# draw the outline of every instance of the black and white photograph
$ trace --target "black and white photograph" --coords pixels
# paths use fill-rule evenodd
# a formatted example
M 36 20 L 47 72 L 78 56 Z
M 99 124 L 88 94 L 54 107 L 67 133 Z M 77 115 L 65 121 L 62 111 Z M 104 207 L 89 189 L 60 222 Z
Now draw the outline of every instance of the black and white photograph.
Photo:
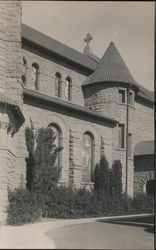
M 155 226 L 154 220 L 155 188 L 155 152 L 154 121 L 155 107 L 154 103 L 155 15 L 155 1 L 54 1 L 0 0 L 0 249 L 137 249 L 154 250 Z

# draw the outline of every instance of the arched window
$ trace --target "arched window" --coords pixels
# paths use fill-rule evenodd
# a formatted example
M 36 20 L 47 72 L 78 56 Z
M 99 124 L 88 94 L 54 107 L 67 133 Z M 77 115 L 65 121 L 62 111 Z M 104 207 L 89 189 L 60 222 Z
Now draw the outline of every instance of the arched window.
M 55 75 L 55 96 L 60 97 L 61 97 L 62 93 L 62 78 L 60 73 L 58 71 Z
M 67 100 L 70 101 L 71 101 L 72 97 L 72 81 L 70 77 L 68 77 L 66 78 L 66 82 L 65 95 Z
M 54 142 L 54 143 L 56 146 L 57 147 L 63 146 L 62 145 L 61 137 L 62 133 L 60 128 L 57 124 L 53 123 L 49 125 L 48 128 L 50 128 L 54 131 L 56 138 Z M 61 159 L 62 158 L 61 155 L 61 151 L 57 153 L 57 156 L 55 164 L 56 164 L 56 167 L 60 168 L 62 164 Z
M 39 66 L 35 63 L 33 63 L 32 66 L 32 71 L 31 69 L 32 73 L 31 75 L 32 79 L 33 89 L 38 90 L 39 90 Z
M 22 81 L 24 86 L 26 86 L 27 74 L 27 63 L 25 58 L 23 58 L 23 63 L 22 76 Z
M 94 139 L 93 135 L 89 132 L 85 132 L 87 133 L 84 133 L 82 143 L 82 181 L 85 182 L 91 182 L 92 180 L 93 169 L 94 163 Z

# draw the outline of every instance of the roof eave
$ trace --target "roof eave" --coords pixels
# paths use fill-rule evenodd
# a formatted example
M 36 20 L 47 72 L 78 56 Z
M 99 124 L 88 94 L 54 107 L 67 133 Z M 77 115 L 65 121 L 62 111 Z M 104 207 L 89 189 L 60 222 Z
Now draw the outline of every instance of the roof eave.
M 64 107 L 68 110 L 69 110 L 79 113 L 77 114 L 82 114 L 86 116 L 98 119 L 105 122 L 114 125 L 112 126 L 116 126 L 116 124 L 120 121 L 118 121 L 114 119 L 109 118 L 90 110 L 88 110 L 83 107 L 82 106 L 71 103 L 65 102 L 67 101 L 60 100 L 58 99 L 44 94 L 36 91 L 24 88 L 23 92 L 24 96 L 33 97 L 33 101 L 35 99 L 42 100 L 42 101 L 47 103 L 48 104 L 52 104 L 57 106 L 61 108 Z
M 134 84 L 136 83 L 133 83 L 122 81 L 104 80 L 103 82 L 102 80 L 100 81 L 88 83 L 85 83 L 81 85 L 82 88 L 90 86 L 90 85 L 99 84 L 99 83 L 102 84 L 108 83 L 121 84 L 127 85 L 127 87 L 134 87 L 137 93 L 139 91 L 139 87 Z
M 44 53 L 51 57 L 55 58 L 61 61 L 63 61 L 70 65 L 74 66 L 82 70 L 87 72 L 89 74 L 93 72 L 95 68 L 95 67 L 90 66 L 84 63 L 79 63 L 75 60 L 71 60 L 71 59 L 59 53 L 57 53 L 53 50 L 48 49 L 43 46 L 42 46 L 36 42 L 30 41 L 32 40 L 24 37 L 22 37 L 22 43 L 32 47 L 34 47 L 38 50 L 40 51 L 42 49 L 43 52 L 44 50 Z
M 153 98 L 145 97 L 143 96 L 138 93 L 138 96 L 137 94 L 136 98 L 141 100 L 149 104 L 153 104 L 152 105 L 154 104 L 154 100 L 151 99 Z

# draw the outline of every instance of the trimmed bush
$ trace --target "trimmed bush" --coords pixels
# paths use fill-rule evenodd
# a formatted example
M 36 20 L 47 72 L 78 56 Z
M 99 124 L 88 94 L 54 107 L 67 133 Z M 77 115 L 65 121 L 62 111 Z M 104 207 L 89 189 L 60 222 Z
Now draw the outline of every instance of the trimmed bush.
M 135 214 L 148 213 L 154 213 L 154 197 L 149 195 L 147 195 L 143 193 L 138 193 L 137 195 L 136 193 L 134 197 L 129 199 L 129 202 L 128 213 L 132 214 L 137 213 Z
M 109 166 L 108 162 L 105 157 L 106 156 L 103 156 L 100 161 L 100 163 L 96 165 L 94 172 L 94 187 L 96 191 L 102 193 L 104 195 L 108 195 L 109 193 Z
M 39 206 L 36 195 L 33 193 L 31 193 L 27 190 L 18 188 L 13 191 L 10 191 L 9 189 L 8 196 L 9 204 L 7 210 L 8 213 L 7 218 L 7 223 L 11 225 L 21 225 L 25 223 L 28 223 L 36 221 L 40 216 L 40 211 Z
M 51 194 L 51 188 L 53 191 L 57 185 L 59 179 L 61 168 L 57 168 L 55 164 L 57 153 L 63 149 L 62 147 L 56 147 L 54 142 L 56 138 L 54 131 L 50 128 L 40 128 L 34 136 L 33 128 L 26 128 L 25 132 L 27 148 L 29 153 L 29 157 L 30 158 L 26 159 L 27 165 L 27 188 L 31 191 L 35 193 L 39 202 L 40 207 L 43 211 L 43 215 L 46 216 L 46 204 L 49 199 L 49 191 Z M 36 141 L 36 147 L 34 150 L 35 139 Z
M 139 213 L 152 213 L 154 209 L 154 200 L 152 196 L 148 196 L 144 194 L 137 194 L 133 199 L 131 198 L 126 199 L 125 195 L 122 192 L 122 166 L 119 160 L 114 161 L 111 169 L 109 169 L 109 165 L 104 155 L 98 165 L 97 163 L 94 173 L 95 190 L 91 193 L 85 189 L 76 190 L 68 187 L 57 186 L 61 169 L 57 169 L 55 165 L 56 156 L 58 151 L 62 150 L 61 146 L 57 148 L 54 143 L 55 139 L 55 135 L 52 129 L 45 129 L 43 128 L 38 131 L 36 135 L 36 141 L 37 145 L 35 150 L 34 145 L 35 136 L 32 128 L 30 129 L 26 129 L 26 141 L 29 154 L 29 158 L 26 159 L 27 163 L 27 187 L 29 190 L 19 188 L 13 191 L 8 192 L 9 203 L 8 208 L 8 219 L 7 217 L 8 224 L 15 225 L 19 225 L 32 222 L 43 216 L 43 217 L 58 218 L 77 218 L 102 216 L 119 215 Z
M 112 168 L 110 170 L 110 194 L 112 197 L 116 197 L 120 198 L 122 194 L 122 165 L 120 161 L 121 160 L 115 160 L 112 165 Z
M 12 225 L 20 225 L 26 223 L 32 222 L 39 218 L 41 214 L 43 217 L 56 218 L 81 218 L 90 217 L 107 216 L 111 216 L 129 214 L 153 213 L 154 207 L 154 198 L 143 194 L 139 194 L 132 198 L 127 199 L 128 204 L 125 208 L 125 195 L 121 195 L 120 199 L 117 197 L 105 196 L 101 193 L 97 193 L 96 191 L 92 193 L 84 189 L 74 190 L 68 187 L 54 187 L 54 189 L 49 192 L 44 208 L 40 209 L 40 205 L 35 194 L 23 189 L 17 189 L 13 192 L 9 192 L 9 198 L 8 219 L 8 223 Z
M 74 218 L 76 214 L 75 209 L 75 191 L 70 188 L 62 187 L 55 187 L 50 193 L 49 191 L 48 199 L 46 203 L 46 211 L 47 217 L 64 218 Z

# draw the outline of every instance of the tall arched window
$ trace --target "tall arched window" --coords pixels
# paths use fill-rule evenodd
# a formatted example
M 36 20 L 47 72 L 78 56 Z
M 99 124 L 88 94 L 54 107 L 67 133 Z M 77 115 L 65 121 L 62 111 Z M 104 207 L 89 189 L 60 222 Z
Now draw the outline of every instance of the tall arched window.
M 91 182 L 92 180 L 93 169 L 94 163 L 94 139 L 93 135 L 89 132 L 85 132 L 87 133 L 84 133 L 82 143 L 82 181 L 85 182 Z
M 33 89 L 38 90 L 39 90 L 39 68 L 38 64 L 34 63 L 32 65 L 32 74 L 31 75 L 32 79 Z
M 50 128 L 54 131 L 56 138 L 54 142 L 54 144 L 57 146 L 55 147 L 59 147 L 63 145 L 62 144 L 61 138 L 62 132 L 60 128 L 57 124 L 53 123 L 49 125 L 48 128 Z M 57 155 L 56 161 L 55 163 L 56 167 L 60 168 L 62 164 L 61 160 L 62 156 L 61 158 L 61 152 L 58 152 Z
M 72 97 L 72 81 L 70 77 L 68 77 L 66 78 L 66 82 L 65 95 L 67 100 L 70 101 L 71 101 Z
M 26 86 L 27 74 L 27 63 L 25 58 L 23 58 L 23 63 L 22 76 L 22 81 L 24 86 Z
M 58 71 L 55 75 L 55 96 L 60 97 L 62 96 L 62 77 L 60 73 Z

